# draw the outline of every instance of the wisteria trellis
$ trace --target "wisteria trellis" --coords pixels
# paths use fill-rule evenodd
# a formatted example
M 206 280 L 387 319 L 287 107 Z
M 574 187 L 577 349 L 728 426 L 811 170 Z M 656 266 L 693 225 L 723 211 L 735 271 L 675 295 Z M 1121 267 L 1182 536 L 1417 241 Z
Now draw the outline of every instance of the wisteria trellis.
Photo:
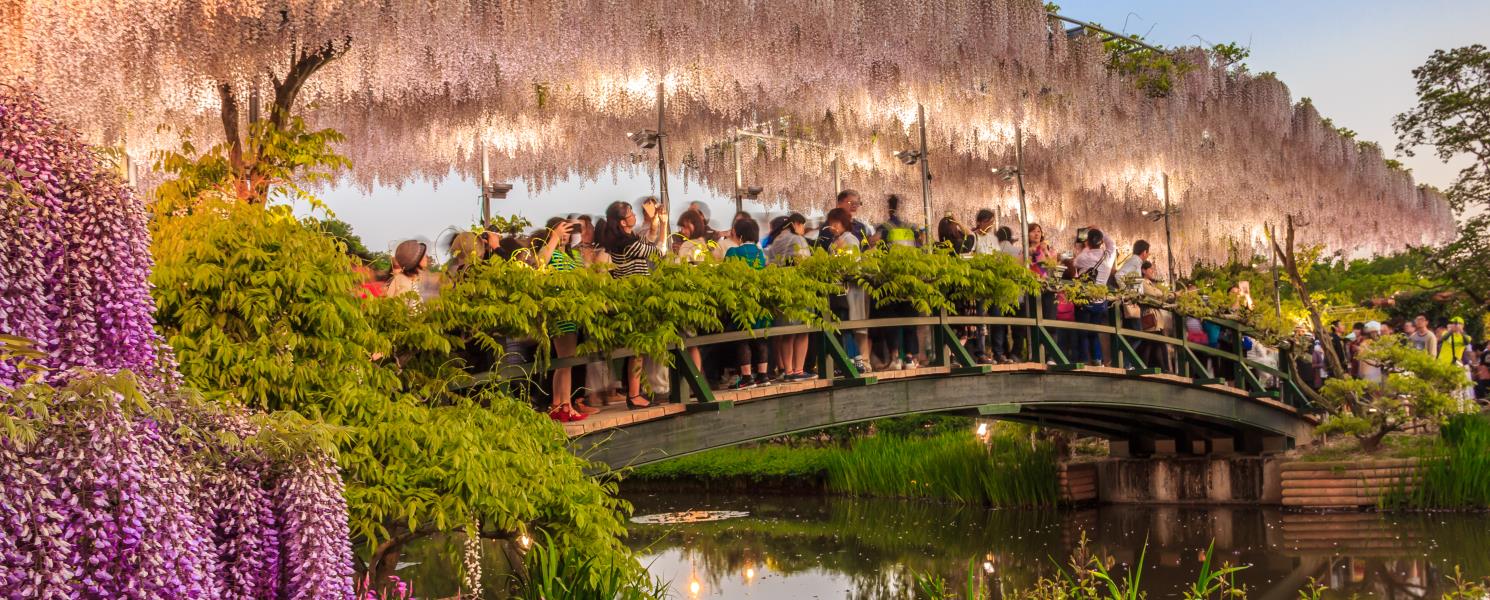
M 0 231 L 0 334 L 26 338 L 47 356 L 38 363 L 48 369 L 38 384 L 26 384 L 30 373 L 11 357 L 0 356 L 0 412 L 25 419 L 34 429 L 34 441 L 0 432 L 0 597 L 20 599 L 91 598 L 331 599 L 352 597 L 352 558 L 342 482 L 329 455 L 276 460 L 255 446 L 223 443 L 221 435 L 245 440 L 259 431 L 244 413 L 195 403 L 174 388 L 170 364 L 152 327 L 153 304 L 147 282 L 151 262 L 143 204 L 93 149 L 79 142 L 77 133 L 50 117 L 42 103 L 26 90 L 0 86 Z M 142 385 L 125 385 L 122 371 L 132 371 Z
M 293 45 L 350 41 L 350 52 L 313 77 L 302 95 L 314 123 L 348 133 L 353 179 L 361 185 L 475 172 L 478 140 L 498 150 L 494 176 L 526 179 L 537 187 L 570 173 L 591 176 L 628 162 L 632 148 L 620 133 L 650 125 L 657 82 L 668 96 L 673 163 L 689 165 L 717 192 L 729 193 L 734 160 L 716 149 L 734 127 L 763 125 L 842 148 L 838 155 L 846 184 L 869 192 L 916 192 L 916 173 L 889 157 L 909 144 L 915 105 L 928 108 L 936 210 L 966 217 L 976 208 L 993 207 L 1010 221 L 1013 187 L 988 171 L 1010 161 L 1015 123 L 1027 133 L 1027 176 L 1034 217 L 1054 233 L 1095 222 L 1124 239 L 1158 235 L 1158 226 L 1140 217 L 1140 209 L 1157 207 L 1160 173 L 1168 175 L 1179 222 L 1178 254 L 1184 259 L 1217 259 L 1232 241 L 1257 245 L 1266 222 L 1290 213 L 1318 226 L 1307 235 L 1334 248 L 1367 253 L 1441 241 L 1453 230 L 1452 216 L 1437 192 L 1417 188 L 1408 174 L 1387 167 L 1379 149 L 1340 136 L 1306 103 L 1294 103 L 1281 81 L 1216 63 L 1200 49 L 1181 52 L 1194 69 L 1182 74 L 1168 98 L 1150 98 L 1107 68 L 1099 42 L 1086 36 L 1068 37 L 1037 0 L 660 0 L 621 1 L 315 0 L 26 0 L 0 15 L 0 35 L 19 42 L 0 50 L 4 75 L 27 78 L 53 97 L 99 141 L 127 146 L 135 156 L 175 144 L 183 126 L 199 134 L 218 130 L 216 82 L 230 82 L 239 90 L 267 89 L 270 73 L 283 74 Z M 832 188 L 823 151 L 769 146 L 751 153 L 745 169 L 768 196 L 796 209 L 822 208 Z

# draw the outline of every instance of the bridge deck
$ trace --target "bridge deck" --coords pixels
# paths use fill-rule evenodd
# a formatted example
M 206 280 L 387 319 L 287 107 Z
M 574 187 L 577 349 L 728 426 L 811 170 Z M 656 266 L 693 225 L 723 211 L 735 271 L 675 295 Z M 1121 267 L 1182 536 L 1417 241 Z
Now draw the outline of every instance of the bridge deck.
M 627 408 L 624 403 L 608 405 L 582 422 L 564 424 L 565 431 L 571 437 L 608 430 L 617 429 L 687 413 L 687 404 L 662 402 L 647 408 L 632 410 Z M 1305 418 L 1293 407 L 1278 401 L 1266 398 L 1254 398 L 1245 390 L 1221 384 L 1195 385 L 1192 378 L 1170 374 L 1153 374 L 1131 375 L 1121 368 L 1087 366 L 1080 371 L 1080 375 L 1091 376 L 1126 377 L 1174 383 L 1227 394 Z M 743 390 L 722 390 L 714 392 L 716 402 L 729 402 L 736 405 L 758 401 L 832 389 L 832 381 L 818 379 L 800 382 L 782 383 Z M 897 380 L 947 376 L 953 371 L 948 367 L 922 367 L 897 371 L 878 371 L 870 374 L 878 380 L 878 385 Z M 1042 363 L 1019 363 L 989 366 L 989 374 L 1008 373 L 1044 373 L 1050 369 Z

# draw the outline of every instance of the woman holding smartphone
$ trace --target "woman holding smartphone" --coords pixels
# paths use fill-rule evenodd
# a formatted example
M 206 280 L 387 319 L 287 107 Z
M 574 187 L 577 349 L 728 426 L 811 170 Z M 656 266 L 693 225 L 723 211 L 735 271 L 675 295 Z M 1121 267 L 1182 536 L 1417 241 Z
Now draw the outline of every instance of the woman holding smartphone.
M 636 215 L 629 203 L 614 202 L 607 208 L 606 217 L 597 232 L 597 242 L 610 256 L 615 266 L 610 272 L 613 277 L 620 278 L 650 274 L 654 263 L 661 255 L 658 246 L 643 239 L 635 233 Z M 641 394 L 640 383 L 642 364 L 640 357 L 629 357 L 626 364 L 626 400 L 628 407 L 635 409 L 650 406 L 651 402 Z

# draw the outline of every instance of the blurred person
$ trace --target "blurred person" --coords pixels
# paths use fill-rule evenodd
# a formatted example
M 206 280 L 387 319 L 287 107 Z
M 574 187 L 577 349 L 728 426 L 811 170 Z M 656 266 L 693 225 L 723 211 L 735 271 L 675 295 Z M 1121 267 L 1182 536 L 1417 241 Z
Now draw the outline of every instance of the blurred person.
M 872 233 L 866 224 L 854 218 L 862 204 L 859 193 L 851 189 L 845 189 L 838 193 L 835 199 L 835 210 L 842 210 L 846 214 L 848 225 L 845 231 L 852 234 L 861 245 L 861 249 L 870 246 Z M 825 221 L 818 234 L 816 246 L 828 251 L 834 239 L 831 235 L 827 235 L 828 223 Z
M 680 216 L 677 222 L 677 236 L 683 240 L 676 255 L 677 260 L 696 264 L 705 262 L 712 256 L 707 239 L 709 231 L 706 220 L 703 213 L 695 209 L 689 209 Z
M 1438 337 L 1434 332 L 1426 316 L 1419 313 L 1412 322 L 1415 331 L 1408 336 L 1409 340 L 1415 348 L 1427 352 L 1430 356 L 1437 357 L 1438 347 Z
M 887 244 L 914 247 L 920 247 L 923 232 L 905 221 L 899 215 L 902 199 L 897 194 L 891 194 L 886 197 L 888 218 L 876 229 L 875 238 Z
M 657 197 L 649 196 L 640 200 L 641 214 L 632 227 L 635 235 L 647 243 L 657 248 L 659 252 L 666 254 L 670 250 L 667 235 L 667 215 L 662 213 L 660 201 Z
M 994 227 L 996 215 L 991 209 L 981 209 L 976 213 L 974 226 L 971 233 L 974 237 L 973 254 L 990 255 L 1000 250 L 1001 239 L 997 237 L 997 233 Z M 997 231 L 1002 231 L 1008 229 L 1000 226 Z

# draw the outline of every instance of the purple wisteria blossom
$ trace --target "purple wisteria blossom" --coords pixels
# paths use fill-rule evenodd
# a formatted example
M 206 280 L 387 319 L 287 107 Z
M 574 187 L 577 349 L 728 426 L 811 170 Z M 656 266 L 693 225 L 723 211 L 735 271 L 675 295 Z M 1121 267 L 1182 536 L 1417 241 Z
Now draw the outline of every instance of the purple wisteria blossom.
M 249 415 L 236 408 L 207 407 L 178 394 L 174 360 L 153 329 L 153 304 L 149 292 L 150 248 L 143 203 L 72 130 L 47 116 L 45 104 L 23 88 L 0 86 L 0 334 L 24 338 L 45 354 L 41 383 L 30 383 L 19 359 L 0 352 L 0 414 L 26 424 L 29 435 L 0 435 L 0 599 L 109 598 L 192 599 L 339 599 L 352 597 L 352 555 L 342 483 L 333 457 L 319 453 L 275 461 L 260 447 L 228 441 L 249 439 L 258 431 Z

